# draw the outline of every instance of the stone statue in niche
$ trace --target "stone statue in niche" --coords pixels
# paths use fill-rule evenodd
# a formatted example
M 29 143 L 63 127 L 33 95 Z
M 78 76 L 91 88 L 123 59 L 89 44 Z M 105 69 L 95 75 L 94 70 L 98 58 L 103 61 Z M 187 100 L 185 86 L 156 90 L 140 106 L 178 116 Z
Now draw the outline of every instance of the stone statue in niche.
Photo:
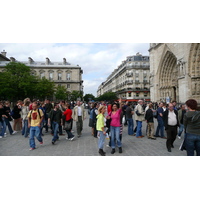
M 169 94 L 170 98 L 172 95 L 172 91 L 170 89 Z
M 193 82 L 192 83 L 192 95 L 196 95 L 197 87 L 197 83 Z
M 154 74 L 152 73 L 150 73 L 150 78 L 149 76 L 150 80 L 150 84 L 153 85 L 154 81 Z
M 177 65 L 179 72 L 178 74 L 180 77 L 185 76 L 185 62 L 181 60 L 180 59 L 177 63 Z
M 200 80 L 196 80 L 198 81 L 197 87 L 196 90 L 197 88 L 196 93 L 198 95 L 200 95 Z

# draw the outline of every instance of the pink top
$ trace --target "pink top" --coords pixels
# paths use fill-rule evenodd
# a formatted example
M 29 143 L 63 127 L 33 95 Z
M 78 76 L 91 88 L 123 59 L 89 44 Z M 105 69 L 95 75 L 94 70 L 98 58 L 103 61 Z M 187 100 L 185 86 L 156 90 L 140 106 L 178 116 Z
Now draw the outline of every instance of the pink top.
M 116 127 L 120 127 L 120 115 L 122 110 L 120 109 L 118 110 L 116 110 L 118 111 L 114 114 L 111 113 L 111 124 L 109 125 Z M 110 116 L 110 113 L 109 114 Z

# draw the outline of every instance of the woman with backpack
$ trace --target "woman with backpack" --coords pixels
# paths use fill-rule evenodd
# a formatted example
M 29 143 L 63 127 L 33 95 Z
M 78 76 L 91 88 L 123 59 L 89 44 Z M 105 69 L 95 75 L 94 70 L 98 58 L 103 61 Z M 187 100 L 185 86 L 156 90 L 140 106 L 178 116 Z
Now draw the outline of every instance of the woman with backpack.
M 68 137 L 66 139 L 71 141 L 74 140 L 75 136 L 73 135 L 71 131 L 72 129 L 73 123 L 72 114 L 72 110 L 69 108 L 71 107 L 70 104 L 67 104 L 66 107 L 66 109 L 63 113 L 63 114 L 65 117 L 65 123 L 64 128 L 67 133 Z

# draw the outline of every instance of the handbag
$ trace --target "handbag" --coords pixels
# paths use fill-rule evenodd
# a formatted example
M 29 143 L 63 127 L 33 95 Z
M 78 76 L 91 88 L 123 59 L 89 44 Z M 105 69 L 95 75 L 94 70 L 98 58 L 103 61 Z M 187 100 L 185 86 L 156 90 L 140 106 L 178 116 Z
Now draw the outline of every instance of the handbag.
M 154 113 L 153 111 L 153 117 L 156 118 L 157 118 L 157 114 L 158 116 L 157 109 Z
M 110 119 L 106 119 L 106 127 L 109 128 L 110 128 L 111 121 L 111 117 Z M 108 116 L 112 117 L 111 116 L 111 111 Z
M 139 113 L 138 108 L 138 106 L 136 106 L 135 111 L 136 115 L 139 116 L 143 114 Z
M 71 126 L 72 124 L 71 120 L 69 121 L 65 121 L 64 129 L 67 131 L 70 131 L 71 130 Z
M 186 150 L 186 139 L 187 135 L 185 135 L 184 139 L 179 148 L 179 150 L 184 151 L 182 150 Z
M 136 112 L 137 116 L 141 116 L 142 114 L 139 113 L 137 109 Z

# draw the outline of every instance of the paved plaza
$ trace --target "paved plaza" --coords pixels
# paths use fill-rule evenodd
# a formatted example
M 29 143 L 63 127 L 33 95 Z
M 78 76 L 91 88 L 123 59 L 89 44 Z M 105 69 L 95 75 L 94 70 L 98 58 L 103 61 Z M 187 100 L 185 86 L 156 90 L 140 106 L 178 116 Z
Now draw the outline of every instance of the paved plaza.
M 7 130 L 7 137 L 0 139 L 0 156 L 99 156 L 97 142 L 98 144 L 98 139 L 93 137 L 91 134 L 91 129 L 88 125 L 88 116 L 84 123 L 82 137 L 78 138 L 76 137 L 74 141 L 70 141 L 66 140 L 66 136 L 60 136 L 59 142 L 58 140 L 55 145 L 51 144 L 52 137 L 50 133 L 45 133 L 43 138 L 44 144 L 40 145 L 36 139 L 36 149 L 32 151 L 29 151 L 29 139 L 22 136 L 20 131 L 14 135 L 10 136 Z M 174 146 L 171 153 L 168 152 L 166 148 L 166 139 L 158 138 L 155 140 L 151 140 L 147 138 L 145 133 L 146 127 L 146 122 L 143 122 L 143 126 L 142 131 L 145 136 L 144 138 L 137 138 L 134 136 L 129 136 L 127 133 L 127 126 L 124 127 L 122 141 L 123 153 L 119 155 L 118 148 L 116 148 L 116 153 L 111 155 L 111 148 L 105 146 L 108 144 L 108 140 L 106 138 L 104 150 L 106 151 L 106 156 L 186 156 L 186 151 L 180 151 L 179 148 L 181 143 L 184 139 L 176 139 Z M 74 133 L 76 136 L 76 127 L 75 122 L 73 126 Z M 155 123 L 155 127 L 158 125 Z M 135 120 L 134 123 L 135 126 Z

